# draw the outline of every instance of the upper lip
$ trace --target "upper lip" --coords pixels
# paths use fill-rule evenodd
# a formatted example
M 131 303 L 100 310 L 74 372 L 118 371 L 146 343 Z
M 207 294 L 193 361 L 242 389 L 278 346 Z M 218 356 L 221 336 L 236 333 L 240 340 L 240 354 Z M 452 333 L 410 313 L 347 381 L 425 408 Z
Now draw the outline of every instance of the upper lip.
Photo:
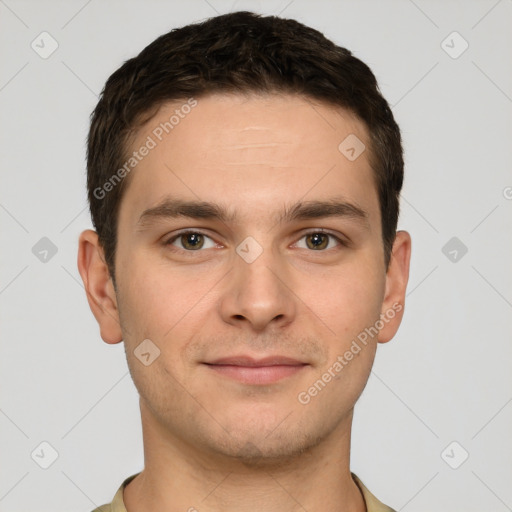
M 259 359 L 248 356 L 234 356 L 221 358 L 205 363 L 211 365 L 228 365 L 246 367 L 259 367 L 283 365 L 288 366 L 295 366 L 306 365 L 307 363 L 288 357 L 282 356 L 271 356 Z

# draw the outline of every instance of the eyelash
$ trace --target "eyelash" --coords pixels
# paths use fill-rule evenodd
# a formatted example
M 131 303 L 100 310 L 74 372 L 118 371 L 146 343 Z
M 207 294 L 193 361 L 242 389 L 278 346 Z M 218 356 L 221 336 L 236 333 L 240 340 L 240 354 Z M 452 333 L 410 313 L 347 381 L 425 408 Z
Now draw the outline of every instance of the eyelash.
M 344 240 L 330 232 L 320 228 L 309 231 L 303 234 L 299 239 L 300 240 L 306 237 L 311 235 L 320 233 L 326 235 L 331 238 L 335 240 L 339 245 L 345 247 L 349 244 Z M 201 231 L 189 229 L 180 232 L 174 235 L 165 242 L 164 243 L 165 246 L 172 246 L 172 243 L 182 236 L 189 234 L 199 234 L 205 237 L 209 238 L 213 241 L 211 237 Z M 201 249 L 195 250 L 189 250 L 176 247 L 174 249 L 187 253 L 202 252 Z M 326 249 L 315 251 L 310 249 L 311 252 L 325 252 L 332 249 Z

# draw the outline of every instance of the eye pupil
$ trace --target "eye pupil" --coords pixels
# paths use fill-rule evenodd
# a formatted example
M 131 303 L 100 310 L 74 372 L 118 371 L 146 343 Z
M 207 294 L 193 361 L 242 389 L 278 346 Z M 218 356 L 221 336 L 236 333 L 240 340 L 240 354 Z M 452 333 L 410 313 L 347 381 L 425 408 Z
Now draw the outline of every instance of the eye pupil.
M 181 240 L 184 247 L 188 248 L 195 249 L 201 248 L 204 243 L 204 239 L 202 234 L 197 233 L 186 233 L 181 236 Z
M 325 248 L 328 243 L 328 236 L 323 233 L 313 233 L 307 237 L 307 244 L 309 248 L 314 249 L 321 249 Z

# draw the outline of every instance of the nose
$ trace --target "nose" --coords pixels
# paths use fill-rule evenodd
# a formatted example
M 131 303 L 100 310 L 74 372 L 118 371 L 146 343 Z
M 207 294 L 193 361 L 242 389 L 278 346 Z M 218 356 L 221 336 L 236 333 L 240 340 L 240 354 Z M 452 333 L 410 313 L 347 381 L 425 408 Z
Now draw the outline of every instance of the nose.
M 279 265 L 277 258 L 273 258 L 270 250 L 266 250 L 254 261 L 250 263 L 235 254 L 233 271 L 229 272 L 227 285 L 223 291 L 223 295 L 220 304 L 220 312 L 223 320 L 230 324 L 241 327 L 246 326 L 255 331 L 260 332 L 268 328 L 284 327 L 292 322 L 297 311 L 296 297 L 293 292 L 291 278 L 285 271 L 284 265 Z

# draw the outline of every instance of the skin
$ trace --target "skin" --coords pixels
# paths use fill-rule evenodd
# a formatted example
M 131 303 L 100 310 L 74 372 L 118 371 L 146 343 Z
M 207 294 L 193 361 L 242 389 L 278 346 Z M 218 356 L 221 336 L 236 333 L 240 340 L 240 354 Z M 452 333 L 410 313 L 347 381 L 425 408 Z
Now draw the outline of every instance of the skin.
M 351 162 L 337 148 L 349 134 L 354 134 L 369 147 L 367 131 L 361 122 L 345 110 L 297 96 L 219 94 L 198 98 L 198 104 L 134 169 L 120 206 L 116 260 L 116 290 L 112 283 L 96 233 L 88 229 L 80 235 L 78 264 L 91 308 L 106 344 L 124 341 L 129 368 L 139 393 L 144 440 L 145 468 L 125 489 L 124 498 L 128 512 L 158 510 L 243 511 L 324 510 L 365 511 L 363 497 L 350 475 L 349 462 L 352 410 L 368 379 L 378 342 L 385 343 L 394 336 L 403 315 L 403 307 L 307 405 L 299 402 L 298 394 L 309 389 L 350 347 L 353 340 L 395 304 L 403 305 L 409 270 L 410 236 L 398 231 L 390 263 L 385 266 L 378 196 L 367 150 Z M 297 373 L 265 386 L 239 382 L 216 372 L 204 362 L 239 354 L 260 358 L 280 354 L 306 363 Z M 169 196 L 184 200 L 214 202 L 236 215 L 236 219 L 163 218 L 147 215 L 141 224 L 140 215 Z M 349 215 L 278 222 L 279 213 L 297 202 L 341 200 L 366 212 L 365 219 Z M 137 133 L 132 150 L 140 147 L 158 124 L 167 120 L 182 103 L 167 104 Z M 151 339 L 161 354 L 147 367 L 133 353 L 143 339 Z M 255 239 L 263 252 L 250 264 L 236 252 L 236 247 L 248 237 Z M 180 237 L 172 238 L 186 227 L 205 235 L 203 247 L 195 250 Z M 341 239 L 319 235 L 321 249 L 310 248 L 320 228 Z

